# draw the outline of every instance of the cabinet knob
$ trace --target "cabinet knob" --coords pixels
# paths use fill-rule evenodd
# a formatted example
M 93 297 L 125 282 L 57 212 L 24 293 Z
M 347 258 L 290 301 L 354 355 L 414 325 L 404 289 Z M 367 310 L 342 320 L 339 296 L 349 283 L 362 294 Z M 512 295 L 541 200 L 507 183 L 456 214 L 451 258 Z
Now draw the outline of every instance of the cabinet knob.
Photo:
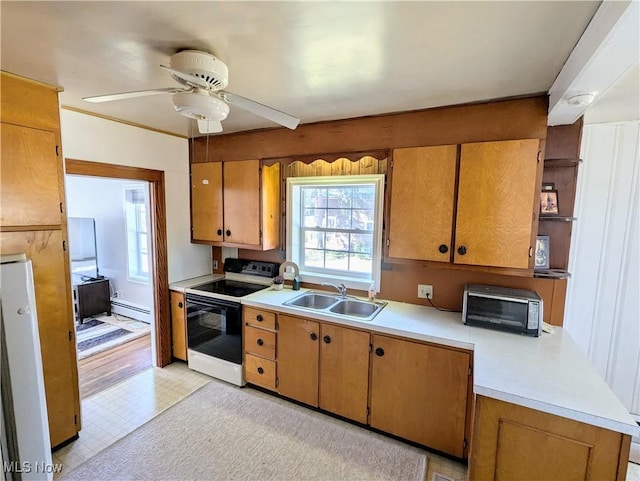
M 443 254 L 448 252 L 448 246 L 444 244 L 441 244 L 438 249 L 440 253 L 444 253 Z
M 263 320 L 263 316 L 259 314 L 256 316 L 256 320 L 259 322 L 262 322 Z
M 379 347 L 375 349 L 375 354 L 380 357 L 384 356 L 384 349 L 380 347 Z
M 183 304 L 184 303 L 180 302 L 179 301 L 178 306 L 181 310 L 183 308 Z
M 264 342 L 262 339 L 257 339 L 257 341 L 256 341 L 259 346 L 263 346 Z
M 230 237 L 231 236 L 231 232 L 230 230 L 226 230 L 226 233 L 225 233 L 227 237 Z
M 223 233 L 222 229 L 218 229 L 217 231 L 217 235 L 219 235 L 219 236 L 223 234 Z
M 262 367 L 258 367 L 257 372 L 262 375 L 264 373 L 264 369 Z
M 317 336 L 315 332 L 314 334 L 313 331 L 310 335 L 310 339 L 314 341 L 317 340 Z
M 467 249 L 466 246 L 459 246 L 457 250 L 458 254 L 461 255 L 465 255 L 467 253 Z
M 323 337 L 323 341 L 327 344 L 328 344 L 332 341 L 331 340 L 330 336 L 327 335 Z

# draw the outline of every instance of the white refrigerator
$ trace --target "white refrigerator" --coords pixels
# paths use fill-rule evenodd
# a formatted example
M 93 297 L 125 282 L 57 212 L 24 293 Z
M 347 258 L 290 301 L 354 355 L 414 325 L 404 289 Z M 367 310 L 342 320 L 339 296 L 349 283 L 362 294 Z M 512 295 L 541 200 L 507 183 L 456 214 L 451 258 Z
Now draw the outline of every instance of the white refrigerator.
M 0 418 L 2 431 L 0 440 L 3 480 L 52 480 L 52 458 L 50 442 L 37 314 L 31 261 L 23 254 L 0 256 L 0 376 L 2 408 Z

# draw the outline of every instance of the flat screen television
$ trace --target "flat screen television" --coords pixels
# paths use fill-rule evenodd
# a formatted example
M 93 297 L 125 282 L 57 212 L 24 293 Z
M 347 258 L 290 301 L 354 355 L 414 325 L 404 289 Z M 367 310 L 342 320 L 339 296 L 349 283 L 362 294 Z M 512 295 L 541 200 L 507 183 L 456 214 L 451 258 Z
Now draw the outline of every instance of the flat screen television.
M 75 283 L 76 282 L 98 279 L 100 278 L 98 265 L 95 218 L 68 217 L 69 243 L 72 276 Z

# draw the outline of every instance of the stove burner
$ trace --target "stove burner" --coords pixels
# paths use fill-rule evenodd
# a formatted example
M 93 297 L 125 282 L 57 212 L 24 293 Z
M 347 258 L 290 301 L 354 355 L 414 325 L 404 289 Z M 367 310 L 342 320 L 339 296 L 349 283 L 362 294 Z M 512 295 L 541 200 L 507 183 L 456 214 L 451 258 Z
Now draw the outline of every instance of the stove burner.
M 218 294 L 227 295 L 233 297 L 242 297 L 264 289 L 268 287 L 267 285 L 263 285 L 251 283 L 222 279 L 217 281 L 195 286 L 191 289 Z

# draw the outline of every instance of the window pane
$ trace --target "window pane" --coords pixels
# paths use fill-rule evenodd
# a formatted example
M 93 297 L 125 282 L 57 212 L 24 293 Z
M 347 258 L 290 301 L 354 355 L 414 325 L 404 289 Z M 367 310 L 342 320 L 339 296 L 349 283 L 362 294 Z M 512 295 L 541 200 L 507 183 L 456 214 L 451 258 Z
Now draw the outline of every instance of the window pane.
M 323 208 L 327 207 L 327 189 L 325 188 L 305 187 L 301 189 L 303 193 L 303 204 L 304 208 Z
M 368 273 L 372 272 L 373 263 L 372 262 L 372 256 L 364 254 L 350 254 L 350 270 L 355 272 L 359 272 Z
M 326 248 L 336 251 L 343 251 L 347 252 L 349 249 L 349 234 L 341 232 L 326 232 Z
M 304 263 L 306 266 L 324 268 L 324 251 L 321 250 L 305 249 L 305 256 Z
M 353 220 L 352 227 L 353 229 L 357 229 L 371 231 L 373 230 L 374 222 L 374 210 L 364 210 L 360 209 L 358 210 L 352 210 L 352 216 Z
M 325 234 L 324 232 L 310 231 L 305 231 L 304 236 L 305 248 L 320 249 L 324 249 L 325 245 L 325 241 L 324 238 Z
M 351 240 L 350 251 L 357 253 L 363 253 L 371 255 L 373 251 L 373 234 L 351 234 Z
M 375 188 L 373 185 L 369 185 L 370 186 L 355 187 L 353 191 L 353 208 L 358 208 L 373 209 L 375 206 Z
M 349 269 L 349 262 L 348 253 L 342 252 L 326 251 L 326 262 L 325 264 L 326 268 L 330 269 L 348 271 Z
M 310 209 L 308 208 L 304 210 L 304 216 L 303 223 L 304 227 L 311 227 L 324 228 L 328 226 L 326 224 L 327 220 L 327 209 L 322 209 L 312 208 Z
M 351 208 L 351 200 L 353 188 L 351 187 L 337 187 L 333 188 L 328 188 L 328 206 L 331 208 Z
M 351 229 L 351 221 L 352 211 L 348 209 L 328 209 L 327 228 L 347 229 Z

